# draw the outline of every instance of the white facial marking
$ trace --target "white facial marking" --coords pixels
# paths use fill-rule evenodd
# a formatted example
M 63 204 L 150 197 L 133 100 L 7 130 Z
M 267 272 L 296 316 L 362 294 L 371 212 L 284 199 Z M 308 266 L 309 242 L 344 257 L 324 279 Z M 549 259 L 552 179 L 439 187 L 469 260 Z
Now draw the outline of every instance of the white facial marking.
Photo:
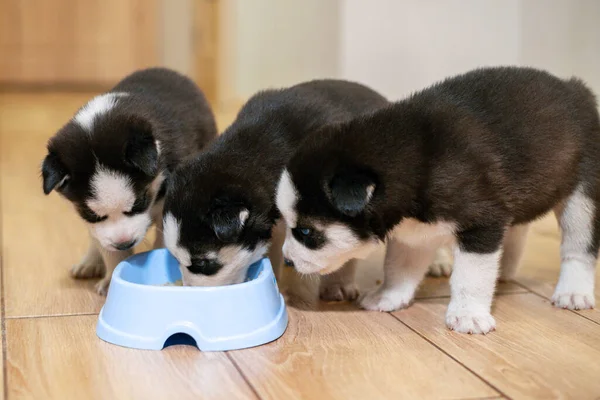
M 596 255 L 589 251 L 593 236 L 595 208 L 594 202 L 585 194 L 583 188 L 579 187 L 565 202 L 563 206 L 557 209 L 557 215 L 562 232 L 561 253 L 561 267 L 559 279 L 552 298 L 553 304 L 557 307 L 571 309 L 586 309 L 595 307 L 594 285 L 595 281 Z
M 297 271 L 304 274 L 316 273 L 325 274 L 331 273 L 342 267 L 345 263 L 351 259 L 361 259 L 366 257 L 377 248 L 379 243 L 376 239 L 368 240 L 360 240 L 347 226 L 340 224 L 333 224 L 326 226 L 315 224 L 315 228 L 324 233 L 326 240 L 326 244 L 322 247 L 315 250 L 307 248 L 294 237 L 289 228 L 287 230 L 283 250 L 284 257 L 292 260 Z
M 191 256 L 188 251 L 179 245 L 180 227 L 179 221 L 169 212 L 164 216 L 163 223 L 163 228 L 164 242 L 165 246 L 183 267 L 191 265 Z
M 91 132 L 93 128 L 95 118 L 99 115 L 106 113 L 116 106 L 119 97 L 127 96 L 129 94 L 122 92 L 116 92 L 114 93 L 108 93 L 97 96 L 90 100 L 86 105 L 81 108 L 74 118 L 74 121 L 78 123 L 83 128 L 89 132 Z
M 466 252 L 457 247 L 455 251 L 454 262 L 454 269 L 450 278 L 451 290 L 451 300 L 446 313 L 446 323 L 449 328 L 461 333 L 485 334 L 495 329 L 496 323 L 491 314 L 491 307 L 499 269 L 500 249 L 492 253 L 484 254 Z
M 243 209 L 245 210 L 240 211 L 239 216 L 240 225 L 243 226 L 244 226 L 245 223 L 249 216 L 249 212 L 247 209 Z
M 260 244 L 252 251 L 237 245 L 229 245 L 222 248 L 216 253 L 218 262 L 223 266 L 215 275 L 192 274 L 186 267 L 181 267 L 183 285 L 188 286 L 220 286 L 241 283 L 245 280 L 249 266 L 258 261 L 263 257 L 268 249 L 268 244 Z
M 126 242 L 134 241 L 138 243 L 142 240 L 152 223 L 151 206 L 144 213 L 128 216 L 123 213 L 131 210 L 136 199 L 131 180 L 126 176 L 116 171 L 111 170 L 98 164 L 90 183 L 93 197 L 85 203 L 96 215 L 107 218 L 103 221 L 89 225 L 90 232 L 99 242 L 103 247 L 109 250 L 116 250 L 115 245 Z
M 298 194 L 287 169 L 284 169 L 281 175 L 276 192 L 276 204 L 280 212 L 284 218 L 288 227 L 293 228 L 296 226 L 297 216 L 295 208 L 298 198 Z
M 87 201 L 87 206 L 100 216 L 107 215 L 118 210 L 120 212 L 131 209 L 135 201 L 135 195 L 130 178 L 116 171 L 97 165 L 96 170 L 91 180 L 91 186 L 93 198 Z

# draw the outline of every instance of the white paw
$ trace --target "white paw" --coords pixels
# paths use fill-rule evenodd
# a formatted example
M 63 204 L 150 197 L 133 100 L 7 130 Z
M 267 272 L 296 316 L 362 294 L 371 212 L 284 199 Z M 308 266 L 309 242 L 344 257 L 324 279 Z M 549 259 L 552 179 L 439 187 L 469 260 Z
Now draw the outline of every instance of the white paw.
M 441 276 L 447 277 L 451 275 L 453 265 L 451 261 L 443 260 L 436 260 L 429 266 L 428 275 L 435 277 L 443 277 Z
M 386 288 L 383 286 L 365 295 L 360 301 L 360 306 L 367 310 L 388 312 L 408 307 L 411 303 L 414 297 L 414 292 L 408 292 L 408 291 L 396 288 Z
M 566 309 L 575 310 L 592 309 L 595 305 L 595 300 L 594 293 L 559 293 L 555 292 L 552 298 L 552 302 L 555 307 Z
M 71 267 L 70 272 L 71 276 L 76 279 L 85 279 L 103 277 L 105 272 L 105 267 L 102 261 L 98 260 L 97 262 L 84 261 Z
M 446 315 L 446 326 L 450 329 L 460 333 L 477 334 L 486 334 L 495 330 L 496 326 L 495 318 L 488 312 L 466 312 L 468 311 L 458 312 L 448 311 Z
M 107 280 L 106 276 L 105 278 L 101 279 L 95 286 L 96 291 L 99 295 L 104 296 L 108 295 L 107 294 L 110 282 L 110 278 L 109 276 Z
M 359 294 L 358 288 L 354 283 L 346 284 L 334 283 L 329 284 L 325 284 L 320 287 L 320 299 L 324 301 L 353 301 L 357 299 Z

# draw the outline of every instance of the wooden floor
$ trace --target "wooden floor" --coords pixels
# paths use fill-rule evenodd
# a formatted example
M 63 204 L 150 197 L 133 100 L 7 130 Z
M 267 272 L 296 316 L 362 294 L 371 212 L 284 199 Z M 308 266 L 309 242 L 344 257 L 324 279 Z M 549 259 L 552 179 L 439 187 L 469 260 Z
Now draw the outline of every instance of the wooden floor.
M 41 95 L 23 94 L 0 94 L 0 177 L 2 346 L 0 392 L 7 399 L 268 399 L 425 399 L 553 398 L 600 399 L 600 312 L 596 310 L 577 312 L 554 309 L 549 301 L 558 273 L 559 240 L 554 220 L 548 218 L 536 223 L 530 236 L 526 256 L 516 282 L 500 286 L 493 311 L 498 323 L 497 331 L 486 336 L 471 336 L 452 333 L 444 327 L 444 315 L 449 296 L 448 279 L 427 279 L 413 307 L 394 313 L 365 312 L 349 304 L 324 304 L 316 301 L 315 280 L 297 278 L 288 268 L 280 285 L 288 291 L 290 324 L 282 339 L 257 348 L 223 353 L 202 353 L 191 347 L 171 347 L 162 351 L 129 350 L 104 343 L 95 336 L 95 320 L 104 300 L 93 292 L 93 282 L 72 281 L 66 270 L 79 259 L 86 247 L 86 230 L 67 203 L 54 194 L 44 197 L 38 172 L 46 141 L 90 94 L 45 94 Z M 364 263 L 360 273 L 361 289 L 374 286 L 381 275 L 381 253 Z M 231 114 L 219 114 L 221 127 L 232 118 Z

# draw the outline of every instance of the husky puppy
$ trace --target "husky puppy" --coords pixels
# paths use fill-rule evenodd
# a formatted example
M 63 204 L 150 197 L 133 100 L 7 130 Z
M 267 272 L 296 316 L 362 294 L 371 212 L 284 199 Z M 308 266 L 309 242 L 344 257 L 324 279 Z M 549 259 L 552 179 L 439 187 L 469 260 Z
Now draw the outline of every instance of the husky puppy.
M 340 80 L 316 80 L 283 89 L 262 91 L 252 97 L 244 106 L 231 126 L 205 151 L 176 170 L 168 187 L 164 211 L 164 234 L 166 246 L 180 262 L 184 285 L 199 286 L 213 286 L 239 283 L 245 279 L 248 266 L 264 256 L 272 240 L 272 232 L 280 216 L 275 204 L 275 189 L 282 169 L 308 132 L 316 131 L 325 125 L 342 122 L 389 104 L 385 98 L 372 90 L 359 84 Z M 338 283 L 332 280 L 323 283 L 322 293 L 330 293 L 327 288 Z M 356 288 L 348 288 L 347 297 L 357 297 Z M 278 265 L 276 254 L 271 257 L 276 269 Z
M 454 270 L 451 277 L 451 299 L 446 316 L 446 326 L 459 332 L 484 334 L 496 328 L 491 306 L 498 275 L 506 279 L 513 277 L 522 252 L 528 223 L 554 209 L 562 229 L 561 274 L 552 300 L 558 308 L 585 309 L 594 307 L 594 274 L 600 239 L 600 123 L 594 94 L 578 79 L 563 80 L 541 71 L 528 68 L 498 67 L 476 70 L 445 80 L 388 107 L 341 124 L 334 124 L 314 135 L 299 148 L 282 173 L 277 190 L 277 205 L 288 227 L 283 250 L 284 256 L 302 273 L 333 273 L 350 259 L 367 256 L 380 242 L 386 241 L 385 280 L 381 287 L 361 299 L 361 306 L 370 310 L 391 311 L 409 306 L 437 247 L 454 245 Z
M 91 239 L 90 247 L 80 263 L 72 267 L 71 273 L 74 278 L 100 277 L 96 292 L 105 295 L 113 270 L 118 263 L 132 254 L 132 248 L 144 238 L 149 227 L 155 222 L 160 231 L 162 223 L 162 208 L 166 182 L 171 171 L 186 158 L 198 152 L 217 135 L 216 126 L 212 112 L 202 92 L 191 80 L 171 70 L 160 68 L 153 68 L 136 72 L 126 77 L 108 92 L 93 98 L 76 113 L 74 117 L 48 141 L 48 153 L 42 164 L 43 188 L 45 195 L 55 190 L 72 203 L 83 220 L 87 223 Z M 162 235 L 158 234 L 155 247 L 162 247 Z

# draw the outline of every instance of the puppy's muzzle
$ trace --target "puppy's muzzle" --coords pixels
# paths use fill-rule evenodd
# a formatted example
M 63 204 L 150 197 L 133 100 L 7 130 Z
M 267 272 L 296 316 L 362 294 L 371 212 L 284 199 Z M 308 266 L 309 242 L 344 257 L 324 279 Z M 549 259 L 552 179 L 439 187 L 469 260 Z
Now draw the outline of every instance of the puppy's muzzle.
M 122 251 L 127 250 L 131 248 L 135 245 L 136 241 L 135 240 L 131 240 L 131 241 L 122 242 L 118 243 L 114 243 L 113 246 L 116 249 Z

